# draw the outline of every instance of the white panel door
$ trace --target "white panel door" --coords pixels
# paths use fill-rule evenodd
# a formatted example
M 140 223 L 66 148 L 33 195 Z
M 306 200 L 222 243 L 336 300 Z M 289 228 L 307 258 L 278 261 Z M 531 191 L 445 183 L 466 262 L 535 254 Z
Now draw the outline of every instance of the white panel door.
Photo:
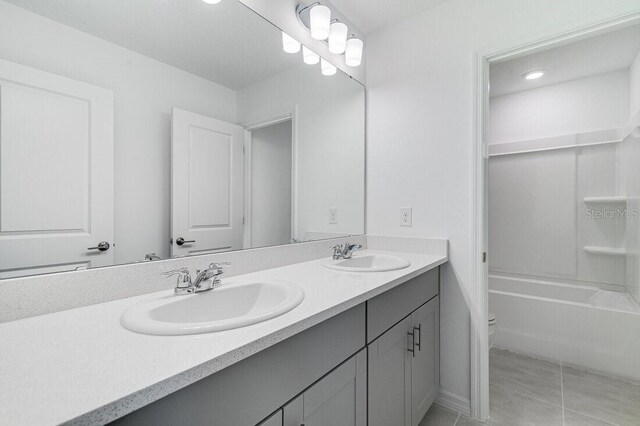
M 111 91 L 0 59 L 0 277 L 4 278 L 90 267 L 110 265 L 113 261 L 113 96 Z M 110 245 L 108 250 L 89 249 L 104 241 Z
M 237 125 L 190 112 L 173 108 L 172 131 L 172 256 L 212 253 L 242 248 L 243 232 L 242 226 L 243 206 L 243 156 L 244 134 L 243 128 Z

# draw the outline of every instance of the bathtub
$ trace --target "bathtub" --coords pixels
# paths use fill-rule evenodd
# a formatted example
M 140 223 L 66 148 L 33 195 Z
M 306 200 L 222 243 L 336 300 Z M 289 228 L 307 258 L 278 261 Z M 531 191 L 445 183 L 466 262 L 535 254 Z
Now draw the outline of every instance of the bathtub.
M 502 276 L 489 274 L 489 310 L 496 315 L 496 329 L 491 343 L 507 349 L 578 366 L 633 378 L 640 379 L 640 308 L 629 294 L 576 285 Z

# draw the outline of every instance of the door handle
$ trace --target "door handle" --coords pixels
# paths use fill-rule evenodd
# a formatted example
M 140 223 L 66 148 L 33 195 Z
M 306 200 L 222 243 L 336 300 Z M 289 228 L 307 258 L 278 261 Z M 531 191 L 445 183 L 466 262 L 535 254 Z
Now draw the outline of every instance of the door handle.
M 179 246 L 181 246 L 185 244 L 195 243 L 197 241 L 195 240 L 185 240 L 184 238 L 180 237 L 176 239 L 176 244 Z
M 411 353 L 412 353 L 412 357 L 414 357 L 414 359 L 416 355 L 415 352 L 416 352 L 415 349 L 416 344 L 415 343 L 415 326 L 412 332 L 407 332 L 407 333 L 412 339 L 411 347 L 406 350 Z
M 98 250 L 103 252 L 109 250 L 110 246 L 111 245 L 107 242 L 105 241 L 101 241 L 96 247 L 90 247 L 86 249 L 89 250 Z
M 418 327 L 415 327 L 414 325 L 413 329 L 414 335 L 416 330 L 418 331 L 418 340 L 416 344 L 415 342 L 415 346 L 419 349 L 417 350 L 421 351 L 421 324 L 418 324 Z

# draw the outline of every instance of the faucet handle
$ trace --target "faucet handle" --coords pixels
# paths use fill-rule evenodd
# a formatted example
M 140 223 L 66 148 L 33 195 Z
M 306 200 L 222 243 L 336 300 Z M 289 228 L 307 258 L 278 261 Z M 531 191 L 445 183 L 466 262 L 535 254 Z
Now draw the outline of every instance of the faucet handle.
M 336 244 L 332 246 L 333 256 L 332 256 L 334 260 L 337 260 L 341 258 L 343 253 L 343 246 L 340 244 Z
M 180 286 L 181 283 L 186 283 L 190 285 L 191 283 L 191 277 L 188 269 L 183 267 L 178 269 L 172 270 L 162 273 L 163 278 L 164 277 L 169 277 L 173 276 L 178 275 L 177 281 L 177 285 Z
M 213 262 L 209 265 L 208 269 L 217 269 L 219 274 L 222 274 L 225 266 L 229 266 L 232 264 L 229 262 Z

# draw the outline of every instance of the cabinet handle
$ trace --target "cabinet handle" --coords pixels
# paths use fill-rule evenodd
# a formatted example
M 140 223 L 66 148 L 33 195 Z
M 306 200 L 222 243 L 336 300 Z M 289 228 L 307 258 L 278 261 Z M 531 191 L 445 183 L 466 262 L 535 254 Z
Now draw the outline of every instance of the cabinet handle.
M 411 335 L 412 341 L 411 347 L 407 349 L 408 351 L 408 352 L 412 353 L 412 357 L 416 358 L 415 357 L 415 337 L 415 333 L 416 332 L 412 331 L 407 333 L 410 337 Z M 415 326 L 414 329 L 415 331 Z
M 418 350 L 421 351 L 421 324 L 418 324 L 418 327 L 413 326 L 414 334 L 417 329 L 418 333 L 418 342 L 414 345 L 417 346 Z

